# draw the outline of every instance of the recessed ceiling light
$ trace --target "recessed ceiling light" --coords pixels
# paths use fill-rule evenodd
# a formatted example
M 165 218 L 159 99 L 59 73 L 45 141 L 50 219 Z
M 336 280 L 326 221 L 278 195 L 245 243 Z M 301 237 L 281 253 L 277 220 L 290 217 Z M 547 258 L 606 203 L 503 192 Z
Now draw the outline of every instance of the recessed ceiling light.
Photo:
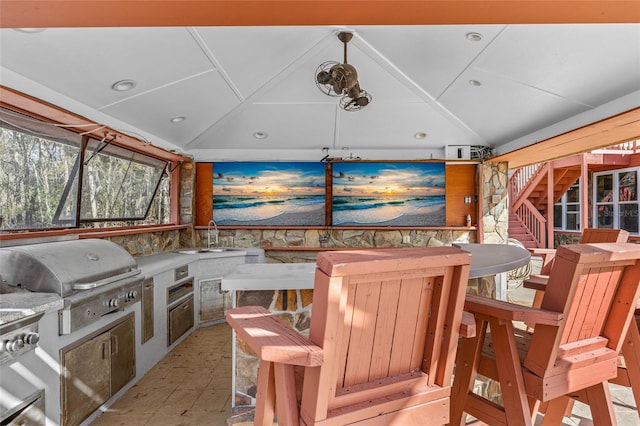
M 268 137 L 268 133 L 264 132 L 256 132 L 253 134 L 254 138 L 259 139 L 266 139 Z
M 466 34 L 466 38 L 471 41 L 481 41 L 483 37 L 482 34 L 475 32 L 470 32 Z
M 482 83 L 480 81 L 472 79 L 473 80 L 469 80 L 469 84 L 473 86 L 481 86 Z
M 170 122 L 173 123 L 178 123 L 182 122 L 186 120 L 186 117 L 182 116 L 178 116 L 170 119 Z
M 15 28 L 16 31 L 29 34 L 39 33 L 45 31 L 46 28 Z
M 127 91 L 132 89 L 136 87 L 137 86 L 137 82 L 136 81 L 127 79 L 128 80 L 121 80 L 114 83 L 111 87 L 113 90 L 118 91 Z
M 417 139 L 423 139 L 427 137 L 427 133 L 423 132 L 418 132 L 414 134 L 414 138 Z

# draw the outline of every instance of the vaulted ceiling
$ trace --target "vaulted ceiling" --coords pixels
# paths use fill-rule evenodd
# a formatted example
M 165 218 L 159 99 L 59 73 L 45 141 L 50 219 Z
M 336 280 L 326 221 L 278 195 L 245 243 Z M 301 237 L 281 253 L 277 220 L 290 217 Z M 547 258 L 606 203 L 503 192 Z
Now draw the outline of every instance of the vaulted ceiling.
M 505 154 L 604 119 L 631 111 L 631 128 L 616 137 L 625 139 L 640 135 L 640 104 L 640 23 L 637 2 L 470 2 L 413 1 L 405 2 L 366 1 L 318 2 L 246 1 L 156 2 L 159 9 L 129 22 L 138 12 L 135 2 L 117 2 L 124 6 L 119 20 L 97 19 L 114 10 L 104 1 L 74 3 L 104 9 L 51 12 L 47 21 L 46 7 L 59 2 L 3 1 L 0 36 L 0 83 L 169 149 L 192 155 L 199 161 L 230 160 L 318 160 L 327 154 L 338 157 L 356 156 L 365 159 L 402 159 L 443 158 L 451 146 L 489 147 L 494 154 Z M 361 87 L 373 96 L 372 103 L 357 113 L 341 110 L 338 98 L 326 96 L 315 86 L 315 74 L 322 61 L 343 61 L 343 46 L 336 36 L 342 30 L 355 34 L 348 46 L 348 62 L 356 67 Z M 551 12 L 555 3 L 597 3 L 624 6 L 621 10 L 601 8 L 567 23 L 556 23 Z M 177 4 L 203 6 L 229 14 L 241 3 L 246 7 L 246 16 L 193 16 L 193 10 L 167 17 L 165 11 Z M 426 7 L 440 9 L 458 6 L 437 22 L 428 22 Z M 308 25 L 325 7 L 335 6 L 335 22 L 325 17 L 322 25 Z M 113 91 L 112 84 L 121 80 L 135 80 L 135 87 L 127 91 Z M 493 15 L 484 10 L 473 18 L 462 6 L 477 7 L 481 4 L 495 11 Z M 347 11 L 371 12 L 371 17 L 340 13 L 340 5 Z M 265 13 L 265 2 L 280 11 L 284 17 Z M 540 16 L 535 3 L 546 3 L 548 18 Z M 505 5 L 520 3 L 527 16 Z M 405 3 L 413 4 L 415 22 L 406 22 L 412 15 Z M 23 28 L 46 27 L 42 32 L 27 31 Z M 308 13 L 291 6 L 307 4 Z M 385 22 L 383 4 L 390 4 Z M 224 26 L 216 21 L 225 18 Z

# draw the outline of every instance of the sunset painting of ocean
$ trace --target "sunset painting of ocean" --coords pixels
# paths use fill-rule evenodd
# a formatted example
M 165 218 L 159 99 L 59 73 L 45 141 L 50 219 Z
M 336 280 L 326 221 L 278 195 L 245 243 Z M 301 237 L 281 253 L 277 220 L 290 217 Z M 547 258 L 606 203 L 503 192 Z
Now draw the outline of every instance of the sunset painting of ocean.
M 333 168 L 332 225 L 340 226 L 445 226 L 445 174 L 444 163 L 394 162 L 335 162 Z
M 305 226 L 325 226 L 325 167 L 323 163 L 315 162 L 215 162 L 213 166 L 213 215 L 217 225 Z

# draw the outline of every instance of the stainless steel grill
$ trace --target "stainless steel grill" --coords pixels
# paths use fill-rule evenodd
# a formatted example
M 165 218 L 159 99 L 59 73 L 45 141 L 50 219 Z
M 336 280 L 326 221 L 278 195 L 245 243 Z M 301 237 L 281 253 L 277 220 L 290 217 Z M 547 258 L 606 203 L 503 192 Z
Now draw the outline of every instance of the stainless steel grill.
M 56 293 L 64 298 L 64 307 L 60 313 L 60 334 L 68 334 L 98 320 L 106 314 L 123 308 L 140 300 L 142 277 L 134 258 L 120 246 L 107 240 L 87 239 L 0 248 L 0 268 L 3 282 L 11 286 L 34 292 Z

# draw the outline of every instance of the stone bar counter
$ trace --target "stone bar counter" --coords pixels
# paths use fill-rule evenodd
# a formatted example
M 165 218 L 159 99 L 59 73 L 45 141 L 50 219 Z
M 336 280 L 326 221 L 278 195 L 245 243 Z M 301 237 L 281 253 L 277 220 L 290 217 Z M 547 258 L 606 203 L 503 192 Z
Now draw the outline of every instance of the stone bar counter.
M 263 263 L 240 265 L 222 279 L 222 290 L 233 292 L 233 306 L 261 306 L 276 314 L 294 329 L 306 336 L 309 330 L 314 279 L 316 263 Z M 242 411 L 243 407 L 250 407 L 255 405 L 257 371 L 259 360 L 241 340 L 235 339 L 233 347 L 233 366 L 232 405 L 235 413 Z

